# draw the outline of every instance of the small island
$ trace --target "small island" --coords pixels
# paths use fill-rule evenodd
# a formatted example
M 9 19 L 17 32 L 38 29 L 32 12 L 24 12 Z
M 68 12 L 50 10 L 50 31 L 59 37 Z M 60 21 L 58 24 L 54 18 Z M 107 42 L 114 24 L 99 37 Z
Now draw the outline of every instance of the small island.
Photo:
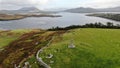
M 108 13 L 98 13 L 94 14 L 89 14 L 86 16 L 92 16 L 104 18 L 113 20 L 118 21 L 120 21 L 120 14 Z
M 16 20 L 23 19 L 29 17 L 61 17 L 61 15 L 56 15 L 44 14 L 0 14 L 0 21 L 5 21 Z

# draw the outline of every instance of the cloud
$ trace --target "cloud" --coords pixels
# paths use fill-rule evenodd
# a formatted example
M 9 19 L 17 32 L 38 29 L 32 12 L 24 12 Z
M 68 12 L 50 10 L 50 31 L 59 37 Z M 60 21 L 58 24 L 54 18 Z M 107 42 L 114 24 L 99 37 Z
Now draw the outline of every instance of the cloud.
M 11 4 L 18 5 L 30 5 L 34 4 L 35 6 L 35 4 L 39 5 L 43 4 L 41 5 L 48 3 L 49 0 L 23 0 L 25 1 L 21 0 L 1 0 L 1 4 L 9 4 L 13 5 Z
M 22 7 L 33 6 L 37 6 L 35 7 L 40 6 L 42 6 L 48 3 L 50 0 L 0 0 L 0 7 L 1 5 L 0 9 L 6 8 L 10 8 L 13 9 L 18 7 Z
M 43 5 L 47 4 L 50 0 L 28 0 L 31 4 L 38 5 Z
M 58 8 L 59 7 L 63 8 L 68 7 L 81 7 L 79 6 L 84 7 L 89 7 L 98 8 L 102 8 L 113 7 L 120 6 L 120 0 L 0 0 L 0 9 L 18 9 L 22 7 L 36 6 L 37 7 L 41 9 L 53 7 Z
M 100 8 L 104 8 L 113 7 L 120 6 L 120 0 L 88 0 L 88 1 L 81 4 L 78 6 L 84 6 L 89 7 Z

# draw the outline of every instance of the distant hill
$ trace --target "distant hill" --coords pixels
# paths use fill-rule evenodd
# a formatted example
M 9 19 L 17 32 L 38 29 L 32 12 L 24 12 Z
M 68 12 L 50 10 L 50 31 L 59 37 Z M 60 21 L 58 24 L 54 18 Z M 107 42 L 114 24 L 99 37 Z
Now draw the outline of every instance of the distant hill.
M 86 8 L 82 7 L 70 9 L 63 8 L 51 9 L 46 10 L 42 11 L 44 10 L 39 10 L 38 8 L 34 7 L 24 7 L 20 9 L 16 10 L 0 10 L 0 14 L 3 13 L 13 14 L 26 13 L 47 13 L 60 12 L 66 12 L 79 13 L 87 13 L 100 12 L 120 12 L 120 5 L 119 7 L 109 8 L 96 9 L 92 8 Z
M 120 5 L 119 7 L 109 8 L 98 9 L 98 11 L 107 12 L 120 12 Z
M 69 12 L 78 13 L 89 13 L 94 12 L 98 12 L 98 10 L 91 8 L 87 8 L 79 7 L 81 8 L 76 8 L 65 10 L 65 12 Z
M 23 7 L 23 8 L 16 10 L 1 10 L 0 13 L 7 13 L 11 14 L 22 13 L 35 13 L 42 12 L 44 11 L 37 9 L 39 8 L 33 7 Z
M 38 8 L 34 7 L 24 7 L 16 11 L 28 12 L 40 12 L 40 10 Z
M 99 9 L 89 8 L 79 7 L 81 8 L 75 8 L 66 10 L 63 12 L 67 12 L 78 13 L 86 13 L 99 12 L 120 12 L 120 7 L 108 8 Z

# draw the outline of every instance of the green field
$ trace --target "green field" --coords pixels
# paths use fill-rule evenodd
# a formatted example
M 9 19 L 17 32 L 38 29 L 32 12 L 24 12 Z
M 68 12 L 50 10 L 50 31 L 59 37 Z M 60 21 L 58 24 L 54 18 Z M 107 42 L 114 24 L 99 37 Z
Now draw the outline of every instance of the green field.
M 29 30 L 25 29 L 26 30 L 18 29 L 20 30 L 15 30 L 9 31 L 11 30 L 5 31 L 0 31 L 0 48 L 2 48 L 6 46 L 11 42 L 15 40 L 22 35 L 22 34 L 27 33 L 33 30 Z
M 46 45 L 54 35 L 61 34 L 58 32 L 52 31 L 48 31 L 37 29 L 24 30 L 20 29 L 22 30 L 12 30 L 4 31 L 0 31 L 0 41 L 1 39 L 0 44 L 0 68 L 14 68 L 15 64 L 16 66 L 21 65 L 19 66 L 24 67 L 24 63 L 28 60 L 28 61 L 33 68 L 39 67 L 36 60 L 35 56 L 38 50 L 44 47 L 45 45 L 46 47 Z
M 39 55 L 42 56 L 43 60 L 53 68 L 120 68 L 120 30 L 118 29 L 95 29 L 85 28 L 83 29 L 77 29 L 71 30 L 66 33 L 62 36 L 56 36 L 56 37 L 53 42 L 50 46 L 46 48 L 42 54 Z M 68 47 L 70 43 L 71 39 L 75 40 L 73 42 L 76 47 L 72 49 L 68 48 Z M 53 57 L 50 59 L 49 59 L 45 57 L 49 54 L 53 54 Z M 50 61 L 53 61 L 53 63 L 50 63 Z
M 70 30 L 63 34 L 63 33 L 60 34 L 58 30 L 58 35 L 53 35 L 54 39 L 52 42 L 39 56 L 43 58 L 43 62 L 44 61 L 53 68 L 120 68 L 120 35 L 120 30 L 118 29 L 108 29 L 84 28 L 78 28 L 80 29 L 76 29 Z M 5 64 L 9 63 L 8 62 L 8 60 L 10 61 L 14 60 L 12 59 L 18 60 L 18 59 L 14 57 L 18 57 L 20 58 L 22 62 L 20 63 L 23 64 L 27 61 L 28 62 L 30 63 L 31 67 L 32 68 L 40 68 L 35 57 L 37 50 L 48 43 L 48 41 L 45 41 L 55 32 L 49 31 L 45 31 L 41 32 L 41 30 L 14 30 L 10 31 L 0 31 L 0 47 L 1 49 L 7 46 L 12 46 L 15 47 L 17 46 L 17 50 L 13 51 L 12 50 L 16 48 L 10 48 L 12 49 L 5 50 L 4 56 L 2 54 L 2 50 L 1 52 L 1 56 L 0 57 L 5 59 Z M 32 56 L 27 58 L 26 59 L 26 61 L 23 59 L 26 57 L 19 56 L 21 54 L 25 54 L 29 53 L 28 56 Z M 71 42 L 71 40 L 73 40 L 73 44 L 77 47 L 73 48 L 68 48 Z M 16 40 L 18 42 L 15 42 L 16 45 L 15 46 L 13 45 L 15 44 L 11 45 L 8 44 Z M 45 58 L 50 54 L 54 55 L 53 56 L 52 58 Z M 37 41 L 41 42 L 41 43 L 37 45 L 32 43 L 35 42 Z M 9 56 L 6 56 L 6 52 L 9 51 L 7 52 L 12 51 L 10 54 L 9 52 Z M 19 49 L 17 45 L 20 45 L 19 47 Z M 17 62 L 19 61 L 15 61 L 13 62 Z M 6 58 L 4 58 L 5 55 Z M 22 49 L 25 48 L 24 50 Z M 25 43 L 25 47 L 24 45 Z M 29 46 L 29 50 L 28 48 Z M 2 60 L 1 58 L 0 60 Z M 22 40 L 19 40 L 20 39 Z

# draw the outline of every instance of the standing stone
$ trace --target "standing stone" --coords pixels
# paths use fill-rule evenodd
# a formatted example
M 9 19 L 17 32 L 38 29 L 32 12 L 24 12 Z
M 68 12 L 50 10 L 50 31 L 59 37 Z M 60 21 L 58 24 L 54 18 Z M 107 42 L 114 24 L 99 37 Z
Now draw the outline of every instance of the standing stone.
M 77 47 L 73 44 L 73 40 L 71 40 L 70 45 L 69 43 L 68 48 L 74 48 Z

